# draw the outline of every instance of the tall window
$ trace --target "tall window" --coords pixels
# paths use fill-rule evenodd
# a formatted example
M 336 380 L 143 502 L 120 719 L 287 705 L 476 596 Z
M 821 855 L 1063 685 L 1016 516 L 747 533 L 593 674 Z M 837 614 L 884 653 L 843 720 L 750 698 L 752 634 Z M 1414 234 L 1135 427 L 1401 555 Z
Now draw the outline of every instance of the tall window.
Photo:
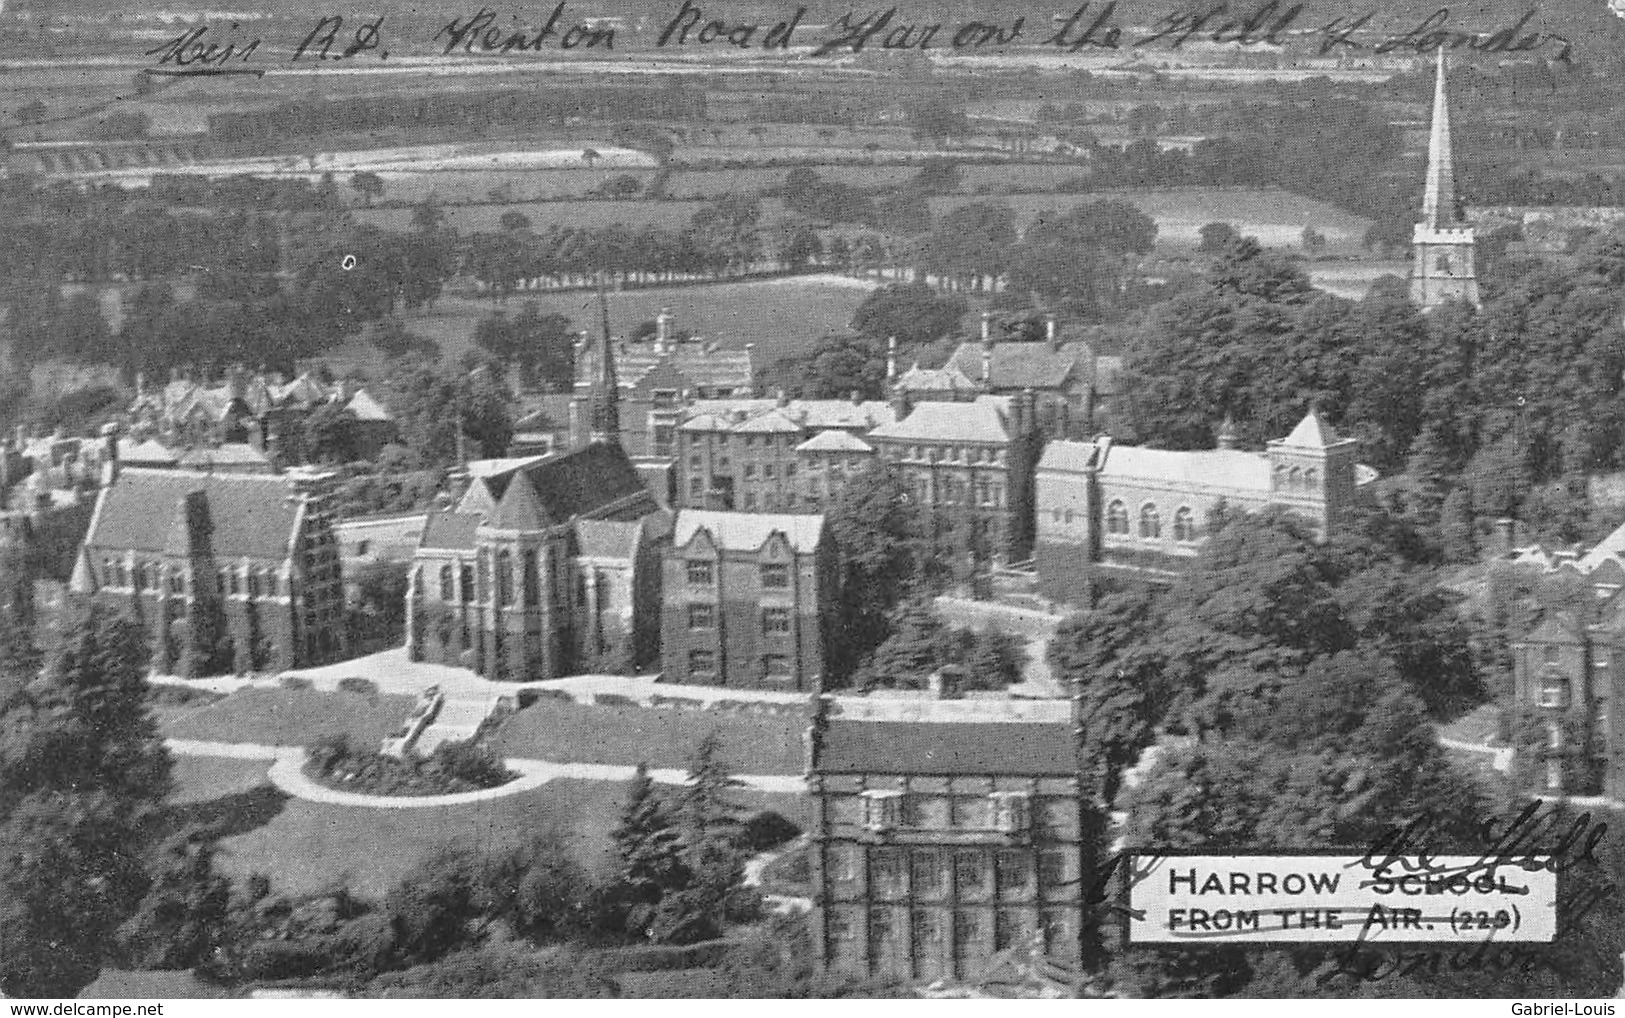
M 455 587 L 453 579 L 453 568 L 449 563 L 440 567 L 438 579 L 439 591 L 439 597 L 442 602 L 449 603 L 455 600 Z
M 461 599 L 465 603 L 472 603 L 475 598 L 475 568 L 471 565 L 462 565 L 460 572 Z
M 690 650 L 689 655 L 689 671 L 692 676 L 709 676 L 714 675 L 716 668 L 716 661 L 714 652 L 707 650 Z
M 527 606 L 534 607 L 538 605 L 540 600 L 539 595 L 540 579 L 537 552 L 533 550 L 524 551 L 523 567 L 523 594 L 524 602 Z
M 1160 518 L 1156 506 L 1147 503 L 1140 509 L 1139 530 L 1139 537 L 1146 539 L 1153 539 L 1160 538 Z
M 764 656 L 764 675 L 771 679 L 787 679 L 793 675 L 789 656 L 781 654 L 769 654 Z
M 1559 671 L 1549 670 L 1542 673 L 1540 680 L 1539 697 L 1539 707 L 1565 708 L 1568 704 L 1568 687 L 1567 678 Z
M 707 630 L 715 627 L 715 610 L 713 605 L 707 604 L 693 604 L 688 607 L 688 628 L 694 630 Z
M 789 567 L 785 564 L 768 563 L 760 566 L 760 582 L 763 587 L 772 588 L 787 588 L 789 584 Z
M 764 633 L 789 633 L 791 629 L 790 611 L 785 608 L 768 608 L 763 610 L 762 623 Z
M 498 597 L 501 606 L 509 606 L 513 604 L 513 598 L 514 588 L 511 551 L 504 549 L 497 554 L 496 565 Z
M 1188 543 L 1194 541 L 1196 537 L 1194 514 L 1189 507 L 1181 506 L 1176 512 L 1174 519 L 1174 536 L 1176 541 Z
M 1108 505 L 1106 516 L 1106 531 L 1110 534 L 1129 534 L 1128 516 L 1123 502 L 1115 500 Z

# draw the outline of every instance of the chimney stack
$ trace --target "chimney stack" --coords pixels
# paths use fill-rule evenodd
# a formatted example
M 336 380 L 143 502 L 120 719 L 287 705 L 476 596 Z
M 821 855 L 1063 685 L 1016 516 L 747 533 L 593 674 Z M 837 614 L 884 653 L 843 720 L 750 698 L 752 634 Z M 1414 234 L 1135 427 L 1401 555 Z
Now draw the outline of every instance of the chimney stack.
M 670 324 L 672 316 L 668 307 L 662 307 L 656 321 L 655 352 L 660 353 L 666 352 L 670 339 Z
M 887 372 L 886 376 L 888 384 L 895 383 L 897 371 L 897 337 L 893 335 L 888 338 L 887 353 Z
M 1497 553 L 1503 557 L 1511 557 L 1515 549 L 1517 534 L 1516 520 L 1512 518 L 1499 518 L 1495 524 L 1495 528 L 1497 539 Z
M 1227 414 L 1222 423 L 1217 438 L 1217 448 L 1221 450 L 1235 450 L 1237 443 L 1237 436 L 1233 419 Z
M 984 345 L 990 345 L 992 341 L 991 332 L 991 312 L 987 311 L 983 311 L 981 315 L 980 337 L 981 341 Z
M 119 457 L 118 448 L 120 428 L 116 422 L 111 422 L 102 426 L 101 433 L 103 443 L 100 485 L 104 488 L 110 487 L 116 482 L 119 472 Z
M 1047 314 L 1045 317 L 1045 333 L 1046 341 L 1049 345 L 1052 351 L 1058 350 L 1059 346 L 1055 319 L 1053 314 Z

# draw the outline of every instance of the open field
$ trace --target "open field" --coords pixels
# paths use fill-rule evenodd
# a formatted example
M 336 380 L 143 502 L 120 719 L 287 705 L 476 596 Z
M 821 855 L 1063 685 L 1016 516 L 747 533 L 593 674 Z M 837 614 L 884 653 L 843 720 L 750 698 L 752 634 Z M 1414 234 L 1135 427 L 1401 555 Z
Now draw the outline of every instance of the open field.
M 755 342 L 755 363 L 760 369 L 782 356 L 804 352 L 804 345 L 828 333 L 844 331 L 872 284 L 839 276 L 802 276 L 771 280 L 611 292 L 608 297 L 612 334 L 628 335 L 641 323 L 655 319 L 663 307 L 671 309 L 675 325 L 733 350 Z M 407 329 L 441 344 L 442 359 L 453 362 L 470 348 L 477 321 L 501 308 L 514 310 L 533 299 L 544 313 L 556 312 L 572 319 L 578 328 L 595 327 L 595 297 L 587 291 L 539 291 L 511 297 L 505 305 L 488 298 L 445 298 L 432 313 L 406 317 Z
M 463 233 L 492 232 L 500 229 L 500 219 L 506 212 L 517 211 L 530 218 L 534 230 L 542 231 L 551 226 L 601 227 L 619 223 L 638 228 L 649 226 L 670 230 L 684 229 L 704 203 L 700 201 L 562 200 L 445 207 L 446 224 Z M 353 209 L 355 220 L 393 230 L 410 229 L 412 212 L 411 208 L 363 209 Z M 429 190 L 435 190 L 438 196 L 445 197 L 433 184 L 446 174 L 423 174 L 420 179 L 407 183 L 425 185 L 419 198 L 427 196 Z M 412 201 L 396 189 L 397 182 L 391 182 L 386 193 L 388 197 Z M 520 186 L 515 192 L 523 196 L 526 191 Z
M 160 731 L 167 738 L 283 745 L 308 745 L 328 735 L 346 733 L 358 747 L 374 747 L 401 724 L 415 705 L 412 697 L 383 694 L 374 696 L 298 689 L 266 689 L 246 688 L 217 703 L 199 709 L 167 722 Z
M 644 762 L 655 768 L 683 768 L 697 744 L 714 731 L 722 742 L 722 758 L 734 772 L 758 774 L 800 774 L 804 767 L 802 739 L 807 720 L 799 715 L 735 714 L 719 711 L 586 705 L 545 698 L 510 718 L 497 732 L 494 744 L 503 755 L 589 763 L 632 764 Z
M 1361 261 L 1335 262 L 1312 262 L 1307 267 L 1314 286 L 1342 297 L 1361 300 L 1379 278 L 1391 275 L 1403 280 L 1409 277 L 1410 263 L 1405 261 Z

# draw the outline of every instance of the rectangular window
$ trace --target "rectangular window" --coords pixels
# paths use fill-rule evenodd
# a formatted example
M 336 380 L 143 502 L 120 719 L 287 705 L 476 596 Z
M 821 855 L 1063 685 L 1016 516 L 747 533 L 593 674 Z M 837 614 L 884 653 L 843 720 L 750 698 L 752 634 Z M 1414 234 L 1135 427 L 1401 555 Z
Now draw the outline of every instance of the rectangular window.
M 764 674 L 771 679 L 777 678 L 787 679 L 793 675 L 788 655 L 771 654 L 764 656 Z
M 796 476 L 797 470 L 797 465 L 794 463 L 787 463 L 784 468 L 784 474 L 786 478 L 792 478 Z
M 714 582 L 712 562 L 701 560 L 688 560 L 687 565 L 687 577 L 689 585 L 708 585 Z
M 983 855 L 980 851 L 959 851 L 955 857 L 955 879 L 961 895 L 983 893 L 986 877 L 986 867 Z
M 755 491 L 746 491 L 744 498 L 744 510 L 755 510 L 757 506 L 757 497 Z
M 276 572 L 272 571 L 267 571 L 265 575 L 265 581 L 266 595 L 270 597 L 276 597 L 279 593 L 279 578 Z
M 744 467 L 743 476 L 747 479 L 754 479 L 756 476 L 756 467 L 754 463 L 747 463 Z
M 911 855 L 912 887 L 913 893 L 918 896 L 934 896 L 941 893 L 942 887 L 941 858 L 936 851 L 916 851 Z
M 785 608 L 768 608 L 763 610 L 762 617 L 763 633 L 789 633 L 791 629 L 790 611 Z
M 760 581 L 762 586 L 766 588 L 789 588 L 789 566 L 785 564 L 768 563 L 760 566 Z
M 775 478 L 775 467 L 771 464 L 764 464 L 762 470 L 764 479 L 771 480 Z
M 702 478 L 698 477 L 691 478 L 689 488 L 691 496 L 699 497 L 703 492 L 703 483 Z
M 899 851 L 894 849 L 879 849 L 872 854 L 873 877 L 876 891 L 883 895 L 901 895 L 904 890 L 903 860 Z
M 1019 893 L 1027 889 L 1030 882 L 1029 861 L 1025 853 L 1017 851 L 1003 851 L 998 854 L 996 865 L 998 890 L 1005 894 Z
M 475 568 L 471 565 L 463 565 L 460 570 L 460 584 L 462 601 L 466 604 L 475 601 Z
M 690 650 L 689 655 L 689 670 L 691 675 L 700 676 L 715 675 L 715 653 L 708 650 Z
M 1040 873 L 1043 884 L 1048 887 L 1056 887 L 1064 884 L 1067 880 L 1065 852 L 1056 850 L 1049 850 L 1042 853 L 1040 859 Z
M 711 629 L 715 627 L 714 606 L 709 604 L 693 604 L 688 607 L 688 627 L 692 630 L 700 630 Z
M 689 459 L 689 465 L 692 470 L 699 470 L 702 466 L 702 457 L 698 454 L 692 454 Z

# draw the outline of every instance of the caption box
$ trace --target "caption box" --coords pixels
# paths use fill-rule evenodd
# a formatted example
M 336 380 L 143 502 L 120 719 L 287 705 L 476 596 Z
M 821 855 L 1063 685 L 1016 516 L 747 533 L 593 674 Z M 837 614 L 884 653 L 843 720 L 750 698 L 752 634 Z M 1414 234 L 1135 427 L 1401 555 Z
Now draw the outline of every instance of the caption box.
M 1556 873 L 1473 856 L 1391 857 L 1376 862 L 1358 857 L 1327 855 L 1213 856 L 1139 854 L 1132 857 L 1128 873 L 1129 941 L 1136 944 L 1231 945 L 1257 943 L 1412 943 L 1551 942 L 1556 936 Z

